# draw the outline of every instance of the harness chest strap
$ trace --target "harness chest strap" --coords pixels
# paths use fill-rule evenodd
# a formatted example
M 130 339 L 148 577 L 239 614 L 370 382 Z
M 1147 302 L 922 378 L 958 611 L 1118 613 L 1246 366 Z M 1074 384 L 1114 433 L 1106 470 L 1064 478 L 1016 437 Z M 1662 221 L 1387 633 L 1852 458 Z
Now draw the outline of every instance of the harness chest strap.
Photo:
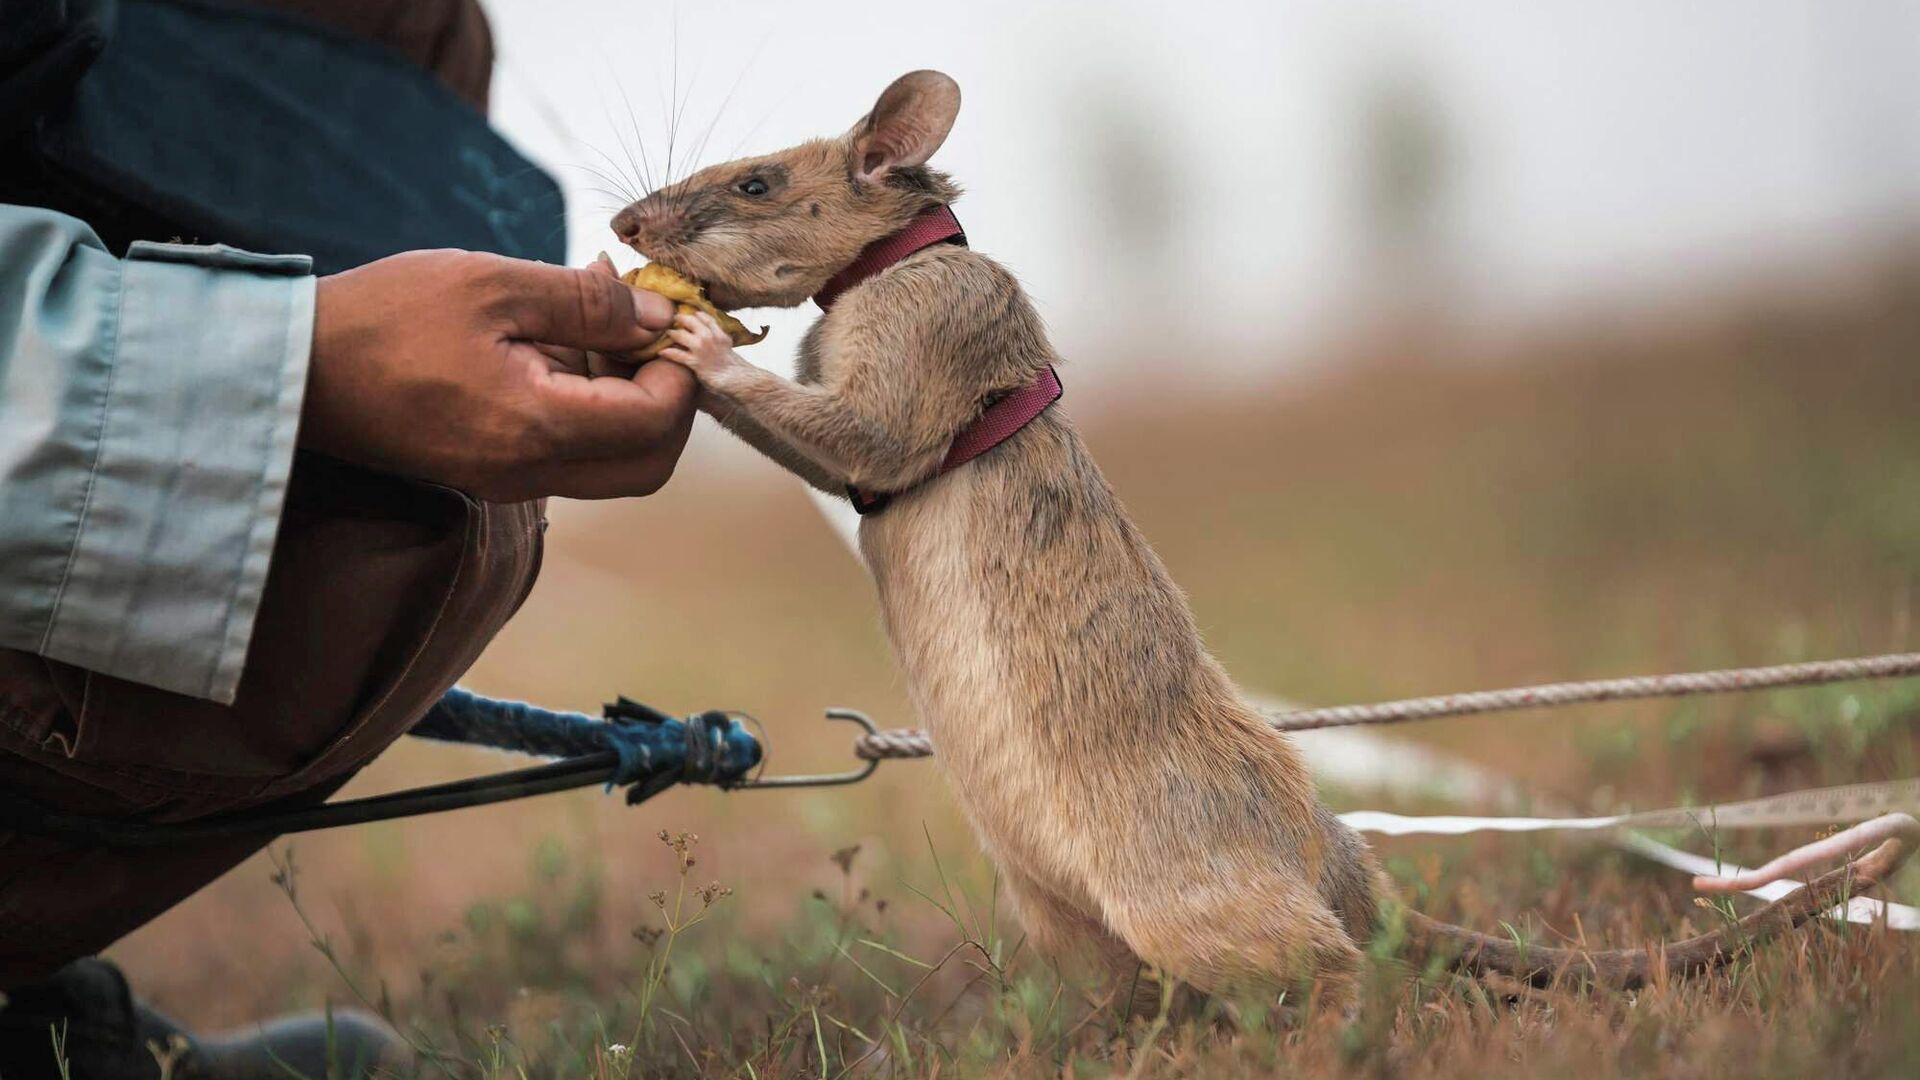
M 1063 386 L 1051 366 L 1027 385 L 992 399 L 976 419 L 956 435 L 934 477 L 942 475 L 991 450 L 1023 429 L 1063 395 Z M 850 265 L 832 277 L 813 298 L 825 312 L 844 292 L 916 252 L 943 242 L 966 246 L 966 236 L 950 208 L 942 204 L 922 212 L 902 230 L 868 245 Z M 899 492 L 868 492 L 849 484 L 846 491 L 856 511 L 864 516 L 883 510 Z

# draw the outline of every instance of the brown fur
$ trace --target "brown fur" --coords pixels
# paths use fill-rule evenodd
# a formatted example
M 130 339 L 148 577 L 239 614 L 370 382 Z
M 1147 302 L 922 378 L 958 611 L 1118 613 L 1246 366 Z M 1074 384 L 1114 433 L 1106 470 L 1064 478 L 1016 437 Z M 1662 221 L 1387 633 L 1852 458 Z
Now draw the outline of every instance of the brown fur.
M 1057 358 L 1020 284 L 999 264 L 967 248 L 924 249 L 846 292 L 803 339 L 795 382 L 753 367 L 732 353 L 696 363 L 708 410 L 728 428 L 821 490 L 900 492 L 886 512 L 863 520 L 859 542 L 875 577 L 888 632 L 961 805 L 1001 871 L 1032 943 L 1049 955 L 1084 944 L 1124 976 L 1146 963 L 1200 989 L 1279 987 L 1311 977 L 1324 1003 L 1351 1004 L 1364 944 L 1376 929 L 1379 874 L 1369 848 L 1321 804 L 1293 744 L 1252 709 L 1203 645 L 1189 606 L 1057 407 L 967 467 L 934 476 L 945 449 L 991 394 L 1022 386 Z M 957 193 L 945 177 L 923 167 L 958 110 L 958 88 L 939 73 L 917 72 L 900 79 L 846 136 L 707 169 L 623 211 L 615 226 L 643 253 L 704 280 L 723 304 L 797 305 L 874 240 Z M 1721 962 L 1749 941 L 1828 907 L 1847 883 L 1835 874 L 1731 928 L 1656 952 L 1532 949 L 1409 914 L 1406 922 L 1421 950 L 1452 949 L 1463 966 L 1542 982 L 1565 970 L 1622 985 L 1644 980 L 1656 965 L 1687 972 Z M 739 194 L 742 178 L 779 174 L 765 196 Z

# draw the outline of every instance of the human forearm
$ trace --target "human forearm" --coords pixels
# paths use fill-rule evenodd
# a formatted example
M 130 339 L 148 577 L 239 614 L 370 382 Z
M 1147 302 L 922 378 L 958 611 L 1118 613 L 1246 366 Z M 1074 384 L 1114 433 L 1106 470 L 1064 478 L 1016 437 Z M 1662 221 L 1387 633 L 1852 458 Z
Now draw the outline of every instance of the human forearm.
M 277 528 L 302 404 L 311 338 L 313 283 L 304 257 L 264 257 L 217 247 L 141 244 L 117 260 L 76 220 L 32 208 L 0 207 L 0 644 L 191 695 L 229 701 L 237 687 Z
M 114 259 L 80 221 L 42 210 L 0 205 L 0 646 L 30 650 L 100 672 L 214 700 L 233 699 L 265 579 L 296 442 L 350 461 L 453 486 L 498 502 L 556 495 L 603 497 L 649 493 L 670 477 L 692 420 L 694 381 L 682 368 L 663 362 L 641 366 L 630 378 L 586 378 L 584 349 L 621 353 L 649 343 L 672 316 L 671 303 L 620 285 L 608 267 L 579 271 L 470 252 L 408 252 L 314 283 L 305 257 L 257 256 L 224 248 L 137 244 L 125 260 Z

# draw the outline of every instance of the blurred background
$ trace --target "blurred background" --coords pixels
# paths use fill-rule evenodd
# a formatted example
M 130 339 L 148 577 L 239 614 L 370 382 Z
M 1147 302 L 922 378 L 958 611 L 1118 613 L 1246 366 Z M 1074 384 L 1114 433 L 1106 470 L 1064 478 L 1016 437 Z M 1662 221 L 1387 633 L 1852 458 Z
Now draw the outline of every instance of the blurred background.
M 1383 317 L 1422 314 L 1490 333 L 1618 304 L 1655 304 L 1804 267 L 1829 281 L 1854 254 L 1894 243 L 1920 199 L 1920 10 L 1898 3 L 1822 5 L 1771 0 L 1670 4 L 1359 2 L 1037 4 L 987 1 L 944 10 L 885 3 L 500 3 L 492 6 L 500 55 L 495 118 L 523 147 L 571 181 L 575 261 L 606 248 L 622 185 L 845 130 L 897 73 L 930 65 L 954 74 L 966 94 L 961 119 L 937 160 L 968 187 L 962 206 L 974 242 L 1020 272 L 1078 365 L 1074 385 L 1112 389 L 1141 382 L 1134 365 L 1173 362 L 1155 350 L 1124 349 L 1202 296 L 1219 310 L 1179 352 L 1180 378 L 1265 377 L 1322 347 L 1379 331 Z M 803 309 L 775 322 L 786 332 L 755 355 L 772 365 L 813 313 Z
M 632 0 L 495 0 L 495 122 L 568 188 L 575 263 L 613 246 L 606 219 L 651 180 L 847 128 L 898 73 L 937 66 L 961 82 L 966 104 L 937 164 L 967 187 L 958 211 L 974 245 L 1020 274 L 1065 355 L 1066 409 L 1194 603 L 1210 644 L 1250 693 L 1327 704 L 1561 679 L 1910 649 L 1920 507 L 1920 7 L 1895 3 L 1152 3 L 657 3 Z M 933 876 L 930 844 L 953 874 L 991 880 L 931 763 L 892 763 L 859 788 L 772 794 L 677 790 L 636 811 L 592 792 L 298 839 L 305 903 L 354 965 L 416 1002 L 458 983 L 483 1009 L 535 1024 L 558 994 L 620 982 L 673 864 L 658 829 L 700 833 L 700 871 L 733 886 L 726 930 L 677 954 L 700 966 L 777 939 L 811 890 L 841 880 L 828 853 L 860 843 L 857 883 L 907 906 Z M 773 772 L 843 768 L 847 736 L 819 719 L 823 706 L 859 706 L 885 726 L 913 726 L 864 571 L 798 484 L 703 420 L 670 489 L 647 501 L 554 505 L 541 587 L 467 680 L 475 690 L 586 710 L 621 692 L 673 711 L 743 708 L 767 725 Z M 1453 750 L 1564 801 L 1604 810 L 1914 774 L 1911 690 L 1859 687 L 1408 726 L 1393 735 Z M 258 859 L 115 949 L 140 986 L 191 1019 L 214 1024 L 331 993 L 328 973 Z M 485 753 L 403 744 L 354 783 L 361 794 L 503 766 Z M 774 333 L 749 358 L 781 371 L 814 309 L 765 313 Z M 1534 840 L 1456 842 L 1482 863 L 1521 863 Z M 463 967 L 477 942 L 510 967 Z M 1521 890 L 1492 905 L 1509 913 L 1542 901 Z M 1678 892 L 1643 918 L 1686 910 Z

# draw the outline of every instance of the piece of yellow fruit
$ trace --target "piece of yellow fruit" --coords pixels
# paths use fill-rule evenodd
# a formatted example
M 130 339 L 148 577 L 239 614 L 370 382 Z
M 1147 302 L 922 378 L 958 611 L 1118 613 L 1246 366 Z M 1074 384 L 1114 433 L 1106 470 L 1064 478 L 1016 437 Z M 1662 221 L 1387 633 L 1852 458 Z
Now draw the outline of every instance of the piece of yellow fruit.
M 768 328 L 764 326 L 757 332 L 750 330 L 737 319 L 708 300 L 699 284 L 667 266 L 651 263 L 628 272 L 620 278 L 628 286 L 656 293 L 674 302 L 681 313 L 704 312 L 714 318 L 736 346 L 751 345 L 765 339 Z M 652 359 L 671 343 L 665 336 L 632 354 L 636 359 Z

